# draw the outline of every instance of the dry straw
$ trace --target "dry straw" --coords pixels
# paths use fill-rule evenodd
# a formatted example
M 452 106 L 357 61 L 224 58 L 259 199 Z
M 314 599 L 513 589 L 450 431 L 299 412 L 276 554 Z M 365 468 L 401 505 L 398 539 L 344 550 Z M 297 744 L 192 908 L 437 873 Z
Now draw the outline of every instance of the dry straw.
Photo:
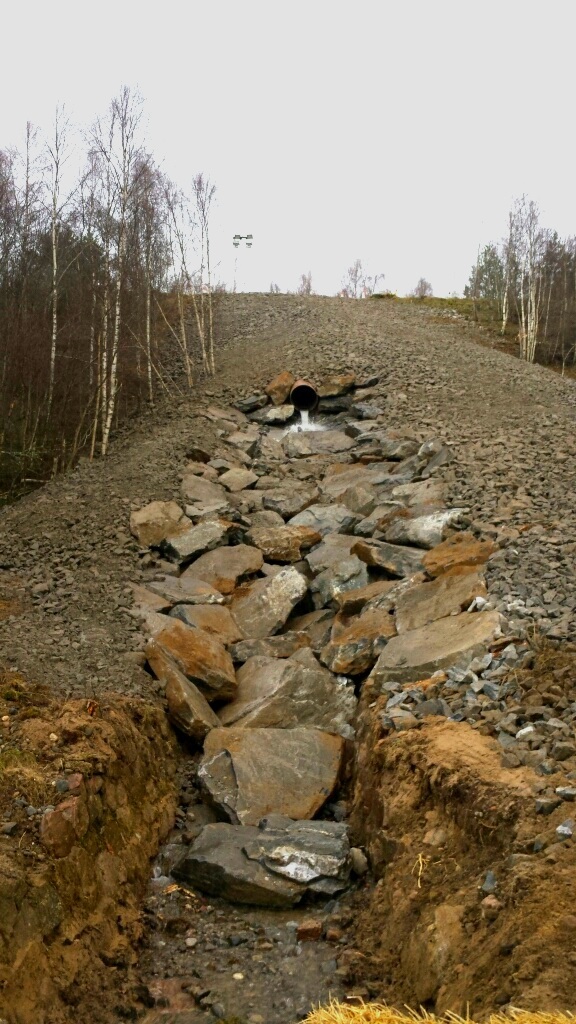
M 304 1024 L 417 1024 L 422 1021 L 431 1024 L 473 1024 L 471 1018 L 463 1018 L 455 1014 L 448 1013 L 440 1017 L 424 1012 L 399 1012 L 393 1008 L 378 1004 L 345 1005 L 337 1003 L 333 1003 L 326 1007 L 315 1010 L 306 1019 Z M 515 1009 L 506 1014 L 495 1014 L 486 1019 L 485 1024 L 556 1024 L 574 1024 L 576 1018 L 570 1013 L 553 1012 L 549 1013 L 533 1012 Z

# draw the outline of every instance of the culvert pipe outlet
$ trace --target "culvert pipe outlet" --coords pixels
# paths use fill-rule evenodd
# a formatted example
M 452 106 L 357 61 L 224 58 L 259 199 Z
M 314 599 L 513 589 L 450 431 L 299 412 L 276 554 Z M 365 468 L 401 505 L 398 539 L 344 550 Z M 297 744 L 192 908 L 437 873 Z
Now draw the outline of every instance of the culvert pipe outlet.
M 311 412 L 317 407 L 319 400 L 319 395 L 314 385 L 310 382 L 305 380 L 299 379 L 294 384 L 291 389 L 290 396 L 290 403 L 300 412 L 306 411 Z

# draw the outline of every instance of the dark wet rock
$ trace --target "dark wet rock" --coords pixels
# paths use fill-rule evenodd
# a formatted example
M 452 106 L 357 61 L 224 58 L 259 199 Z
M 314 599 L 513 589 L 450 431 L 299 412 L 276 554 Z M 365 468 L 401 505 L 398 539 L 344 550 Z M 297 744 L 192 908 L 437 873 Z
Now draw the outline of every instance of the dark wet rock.
M 267 395 L 255 394 L 246 398 L 237 400 L 236 404 L 237 408 L 245 414 L 256 411 L 258 409 L 262 408 L 268 404 L 268 399 Z
M 340 737 L 314 728 L 299 727 L 291 729 L 231 727 L 212 730 L 206 738 L 203 758 L 198 770 L 198 778 L 210 802 L 234 824 L 256 824 L 269 813 L 278 812 L 294 819 L 311 819 L 330 797 L 339 779 L 345 742 Z
M 290 907 L 298 903 L 307 892 L 331 897 L 342 891 L 349 882 L 350 852 L 345 825 L 333 822 L 292 821 L 276 813 L 263 820 L 260 827 L 214 824 L 205 826 L 197 840 L 172 870 L 175 878 L 213 896 L 222 896 L 231 902 L 273 907 Z

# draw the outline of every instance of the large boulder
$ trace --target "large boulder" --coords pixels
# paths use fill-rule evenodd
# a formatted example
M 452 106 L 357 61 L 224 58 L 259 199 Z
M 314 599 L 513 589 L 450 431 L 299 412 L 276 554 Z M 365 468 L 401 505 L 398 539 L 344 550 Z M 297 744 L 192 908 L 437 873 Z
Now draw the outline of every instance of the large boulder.
M 288 371 L 282 371 L 266 386 L 265 391 L 271 400 L 274 406 L 280 406 L 284 404 L 289 396 L 295 381 L 294 375 Z
M 166 609 L 178 604 L 200 605 L 209 604 L 223 604 L 224 598 L 220 592 L 204 581 L 197 578 L 187 570 L 181 577 L 164 576 L 148 583 L 148 589 L 164 600 Z
M 185 471 L 181 486 L 181 491 L 185 500 L 191 504 L 202 505 L 216 505 L 226 509 L 227 503 L 227 492 L 221 485 L 197 476 L 191 472 L 187 473 Z
M 182 575 L 181 580 L 186 580 L 189 576 L 204 581 L 223 594 L 231 594 L 236 588 L 240 580 L 247 576 L 253 575 L 261 569 L 264 561 L 262 554 L 257 548 L 249 545 L 241 544 L 232 546 L 221 547 L 198 557 Z
M 296 820 L 313 818 L 333 792 L 339 780 L 345 743 L 341 737 L 312 728 L 299 727 L 290 729 L 232 727 L 211 730 L 206 738 L 203 758 L 198 769 L 198 778 L 211 803 L 232 823 L 248 825 L 256 824 L 269 813 L 278 812 Z
M 302 551 L 308 550 L 321 540 L 320 534 L 308 526 L 294 526 L 284 525 L 272 527 L 253 527 L 245 536 L 246 541 L 262 551 L 264 558 L 269 562 L 292 563 L 303 559 Z
M 220 722 L 203 695 L 194 684 L 187 679 L 164 649 L 153 640 L 149 640 L 146 649 L 147 660 L 155 675 L 165 686 L 165 691 L 168 707 L 168 715 L 177 728 L 197 742 L 201 744 L 209 731 L 220 726 Z
M 310 647 L 311 641 L 307 633 L 303 631 L 289 631 L 271 637 L 239 641 L 231 646 L 229 650 L 234 662 L 245 662 L 251 658 L 264 656 L 270 658 L 283 659 L 288 658 L 304 647 Z
M 371 668 L 387 641 L 395 635 L 394 617 L 388 612 L 376 610 L 367 612 L 360 616 L 350 625 L 333 637 L 322 651 L 321 660 L 331 671 L 348 675 L 359 675 Z
M 355 441 L 347 436 L 343 431 L 331 430 L 329 431 L 307 431 L 289 433 L 283 438 L 282 443 L 285 452 L 288 458 L 302 458 L 323 453 L 336 454 L 348 451 L 355 447 Z
M 403 544 L 412 544 L 418 547 L 429 549 L 438 545 L 445 539 L 448 528 L 457 526 L 467 510 L 463 508 L 453 508 L 446 510 L 435 511 L 414 518 L 404 517 L 397 518 L 388 528 L 385 533 L 385 540 L 392 543 Z
M 220 719 L 223 725 L 239 725 L 250 727 L 283 729 L 303 725 L 321 728 L 331 732 L 346 732 L 356 710 L 356 699 L 353 688 L 338 680 L 318 662 L 309 648 L 304 648 L 284 661 L 268 657 L 252 657 L 237 672 L 238 689 L 235 698 L 220 711 Z
M 374 540 L 367 541 L 359 539 L 351 549 L 352 554 L 356 555 L 369 566 L 383 569 L 390 577 L 397 578 L 407 577 L 423 569 L 422 552 L 413 549 Z
M 477 656 L 482 655 L 493 641 L 502 635 L 500 614 L 493 611 L 475 613 L 464 613 L 447 617 L 392 638 L 382 652 L 370 676 L 377 685 L 390 681 L 410 682 L 428 678 L 436 671 L 452 667 L 465 667 Z
M 252 487 L 258 482 L 258 475 L 248 469 L 240 467 L 234 467 L 220 475 L 219 482 L 230 492 L 235 493 Z
M 353 389 L 356 381 L 356 374 L 352 371 L 331 376 L 325 379 L 317 389 L 319 396 L 323 398 L 330 397 L 335 397 L 347 394 Z
M 234 644 L 242 640 L 243 636 L 229 609 L 221 605 L 195 605 L 181 604 L 173 607 L 170 613 L 172 617 L 179 619 L 187 625 L 202 630 L 214 636 L 224 644 Z
M 167 502 L 155 501 L 150 503 L 143 508 L 132 512 L 130 516 L 130 530 L 142 547 L 158 546 L 170 530 L 184 518 L 183 509 L 174 501 Z
M 195 684 L 208 700 L 228 700 L 234 696 L 237 686 L 232 660 L 225 648 L 215 637 L 203 630 L 189 627 L 177 619 L 173 619 L 170 624 L 156 634 L 154 641 L 176 664 L 180 671 Z
M 334 896 L 345 888 L 349 880 L 350 852 L 345 824 L 321 821 L 294 821 L 277 814 L 271 814 L 256 827 L 218 823 L 206 825 L 191 848 L 187 849 L 172 871 L 176 879 L 212 896 L 226 898 L 229 902 L 278 908 L 295 906 L 306 893 Z
M 366 565 L 353 554 L 341 561 L 338 565 L 325 569 L 311 582 L 310 587 L 315 607 L 323 607 L 327 605 L 344 592 L 367 586 L 369 581 Z
M 397 598 L 396 605 L 396 627 L 399 634 L 417 629 L 439 619 L 466 611 L 476 596 L 487 597 L 485 582 L 477 572 L 471 571 L 463 575 L 449 576 L 441 576 L 431 582 L 426 582 L 408 589 Z
M 205 552 L 227 542 L 227 536 L 230 531 L 232 524 L 227 521 L 218 519 L 204 521 L 193 526 L 188 519 L 182 521 L 167 532 L 159 546 L 162 552 L 169 558 L 180 563 L 185 563 Z
M 484 541 L 476 540 L 470 532 L 463 532 L 455 535 L 425 554 L 422 559 L 424 567 L 429 576 L 436 577 L 445 574 L 456 574 L 469 572 L 471 568 L 485 564 L 489 558 L 496 550 L 495 544 L 488 540 Z
M 290 526 L 307 526 L 324 536 L 329 533 L 344 532 L 351 532 L 361 517 L 353 513 L 344 505 L 335 504 L 329 505 L 312 504 L 288 520 Z
M 351 550 L 357 541 L 354 536 L 337 533 L 329 533 L 324 535 L 323 539 L 306 557 L 306 561 L 312 571 L 316 574 L 321 573 L 326 570 L 336 568 L 342 561 L 351 558 Z
M 272 490 L 263 492 L 263 509 L 276 512 L 285 520 L 290 520 L 290 525 L 306 525 L 315 528 L 313 523 L 306 521 L 301 523 L 294 518 L 319 498 L 321 492 L 314 486 L 297 486 L 293 484 L 289 490 L 286 486 Z
M 294 608 L 307 592 L 307 580 L 294 568 L 290 567 L 281 570 L 276 574 L 240 588 L 232 599 L 231 610 L 237 623 L 247 639 L 256 639 L 272 636 L 282 628 Z

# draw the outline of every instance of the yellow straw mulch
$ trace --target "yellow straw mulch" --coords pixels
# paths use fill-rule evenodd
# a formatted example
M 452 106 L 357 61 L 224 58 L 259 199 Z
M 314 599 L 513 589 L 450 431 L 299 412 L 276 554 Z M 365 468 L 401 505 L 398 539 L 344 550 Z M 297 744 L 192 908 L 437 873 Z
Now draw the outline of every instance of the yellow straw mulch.
M 475 1024 L 470 1018 L 465 1018 L 449 1013 L 441 1017 L 423 1012 L 399 1012 L 393 1008 L 378 1004 L 347 1005 L 332 1003 L 332 1005 L 313 1011 L 302 1024 L 418 1024 L 422 1022 L 429 1024 Z M 507 1014 L 494 1014 L 489 1017 L 485 1024 L 550 1024 L 576 1024 L 573 1014 L 557 1012 L 545 1013 L 525 1011 L 516 1009 Z

